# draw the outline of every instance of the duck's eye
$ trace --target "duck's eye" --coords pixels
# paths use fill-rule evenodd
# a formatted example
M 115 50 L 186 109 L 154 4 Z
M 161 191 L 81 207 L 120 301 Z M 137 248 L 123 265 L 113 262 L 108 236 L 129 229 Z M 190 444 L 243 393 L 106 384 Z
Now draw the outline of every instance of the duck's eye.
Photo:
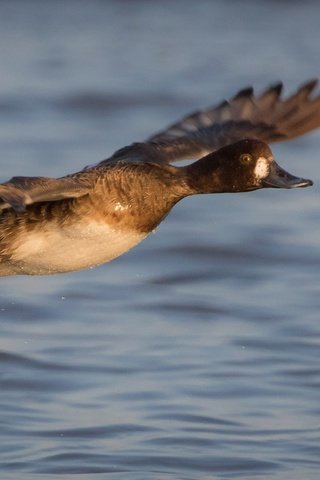
M 253 158 L 251 154 L 245 153 L 240 155 L 240 162 L 245 165 L 247 165 L 252 162 L 252 160 Z

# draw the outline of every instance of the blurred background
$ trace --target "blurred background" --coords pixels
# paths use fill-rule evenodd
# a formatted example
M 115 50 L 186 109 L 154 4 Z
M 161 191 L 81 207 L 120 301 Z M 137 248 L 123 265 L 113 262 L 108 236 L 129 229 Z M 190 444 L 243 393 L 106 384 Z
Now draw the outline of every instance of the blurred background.
M 280 164 L 291 172 L 315 180 L 315 187 L 296 191 L 268 190 L 244 194 L 204 196 L 187 199 L 177 205 L 157 231 L 135 249 L 111 263 L 92 270 L 50 277 L 5 277 L 0 280 L 0 477 L 7 479 L 29 479 L 40 473 L 41 480 L 81 478 L 204 480 L 226 478 L 297 480 L 319 478 L 320 459 L 320 373 L 319 280 L 320 262 L 319 163 L 320 133 L 316 132 L 294 141 L 272 147 Z M 134 141 L 140 141 L 193 110 L 205 108 L 235 94 L 241 88 L 252 84 L 258 92 L 281 79 L 290 94 L 303 82 L 320 75 L 319 1 L 165 0 L 154 2 L 143 0 L 85 1 L 1 0 L 0 5 L 0 121 L 1 182 L 15 175 L 61 176 L 108 157 L 114 150 Z

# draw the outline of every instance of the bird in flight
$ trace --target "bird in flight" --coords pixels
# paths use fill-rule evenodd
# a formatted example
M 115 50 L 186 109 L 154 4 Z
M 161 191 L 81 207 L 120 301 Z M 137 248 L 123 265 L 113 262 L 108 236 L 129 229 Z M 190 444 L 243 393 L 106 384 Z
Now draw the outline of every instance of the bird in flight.
M 292 96 L 282 99 L 282 83 L 276 84 L 259 95 L 255 94 L 252 88 L 241 90 L 231 99 L 211 108 L 191 114 L 145 141 L 121 148 L 109 158 L 95 165 L 60 178 L 34 177 L 14 177 L 0 185 L 0 276 L 25 274 L 36 275 L 54 274 L 79 270 L 99 265 L 114 259 L 139 243 L 160 224 L 176 203 L 187 196 L 198 194 L 246 192 L 263 188 L 288 188 L 306 187 L 313 184 L 310 180 L 296 177 L 282 169 L 275 161 L 269 143 L 288 140 L 304 134 L 320 126 L 320 96 L 313 95 L 317 82 L 313 80 L 301 86 Z M 197 160 L 187 165 L 178 167 L 172 163 L 186 159 Z

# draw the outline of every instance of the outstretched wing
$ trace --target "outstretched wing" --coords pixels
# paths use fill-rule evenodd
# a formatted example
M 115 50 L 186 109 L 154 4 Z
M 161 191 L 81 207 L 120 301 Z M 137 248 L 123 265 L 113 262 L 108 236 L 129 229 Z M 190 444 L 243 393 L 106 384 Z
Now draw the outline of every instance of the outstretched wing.
M 161 162 L 172 162 L 183 159 L 192 159 L 199 158 L 226 145 L 245 138 L 255 138 L 269 143 L 286 140 L 302 135 L 320 126 L 320 96 L 312 96 L 318 80 L 311 80 L 302 86 L 292 95 L 286 99 L 282 99 L 281 95 L 283 87 L 281 83 L 276 84 L 259 95 L 255 95 L 252 88 L 243 89 L 233 98 L 207 110 L 194 113 L 149 138 L 145 144 L 134 144 L 118 151 L 112 158 L 117 159 L 151 160 Z
M 0 184 L 0 210 L 10 207 L 19 212 L 24 211 L 26 206 L 35 202 L 50 201 L 54 201 L 74 197 L 79 197 L 88 193 L 92 188 L 92 184 L 89 177 L 82 175 L 82 177 L 75 175 L 56 179 L 44 177 L 14 177 L 4 183 Z
M 197 159 L 223 146 L 245 138 L 254 138 L 262 140 L 268 143 L 295 138 L 320 126 L 320 96 L 313 97 L 312 94 L 318 81 L 312 80 L 299 88 L 296 93 L 285 99 L 281 99 L 282 84 L 280 83 L 270 88 L 259 96 L 255 95 L 252 88 L 242 90 L 233 98 L 205 111 L 197 112 L 190 115 L 161 132 L 153 136 L 145 143 L 137 143 L 119 150 L 109 159 L 98 164 L 102 166 L 113 161 L 146 161 L 168 163 L 183 159 Z M 76 174 L 57 179 L 42 177 L 14 177 L 10 180 L 0 185 L 0 211 L 11 206 L 15 211 L 23 211 L 27 205 L 37 202 L 53 201 L 86 195 L 93 187 L 95 180 L 90 168 Z

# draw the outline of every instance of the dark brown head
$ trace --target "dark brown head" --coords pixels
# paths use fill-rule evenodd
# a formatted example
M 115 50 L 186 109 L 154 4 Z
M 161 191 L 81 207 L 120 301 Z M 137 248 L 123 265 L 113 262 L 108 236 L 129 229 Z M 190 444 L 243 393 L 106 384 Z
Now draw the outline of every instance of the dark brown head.
M 190 182 L 190 186 L 198 193 L 244 192 L 262 188 L 291 188 L 304 187 L 312 185 L 312 181 L 296 177 L 290 174 L 278 166 L 268 145 L 262 141 L 250 139 L 245 139 L 222 148 L 210 154 L 191 165 L 187 166 Z

